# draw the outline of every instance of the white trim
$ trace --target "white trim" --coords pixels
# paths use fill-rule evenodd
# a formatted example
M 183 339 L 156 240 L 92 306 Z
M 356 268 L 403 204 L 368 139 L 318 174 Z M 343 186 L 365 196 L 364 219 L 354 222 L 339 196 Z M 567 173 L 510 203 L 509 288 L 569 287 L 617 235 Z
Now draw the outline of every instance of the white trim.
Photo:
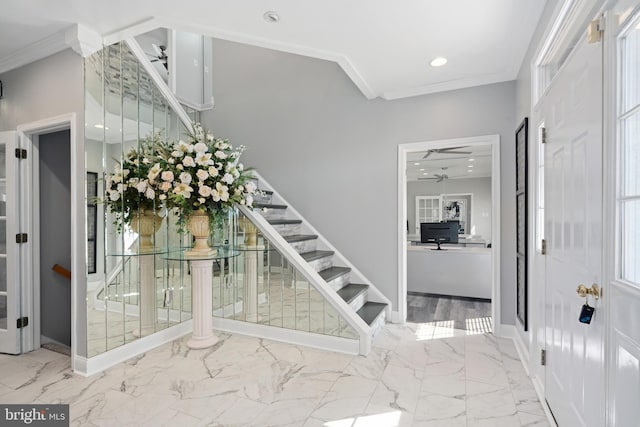
M 62 51 L 68 48 L 65 38 L 66 30 L 62 30 L 46 38 L 33 43 L 6 56 L 0 60 L 0 74 L 12 70 Z
M 76 362 L 73 368 L 74 373 L 87 377 L 105 370 L 113 366 L 158 347 L 166 343 L 177 339 L 191 332 L 192 330 L 192 320 L 188 320 L 174 326 L 154 333 L 90 358 L 76 356 Z
M 500 135 L 494 135 L 482 136 L 398 144 L 398 196 L 397 201 L 398 217 L 398 238 L 397 242 L 398 254 L 398 314 L 402 323 L 406 322 L 407 268 L 406 230 L 407 212 L 406 165 L 408 153 L 423 151 L 435 148 L 476 145 L 490 145 L 492 149 L 492 230 L 491 240 L 492 244 L 492 321 L 497 336 L 501 335 L 500 290 L 501 283 L 500 278 L 500 224 L 501 201 L 500 192 Z
M 359 335 L 360 354 L 367 355 L 371 348 L 371 342 L 372 336 L 371 329 L 334 290 L 330 287 L 301 255 L 293 249 L 291 245 L 272 227 L 262 215 L 250 210 L 243 206 L 239 206 L 240 211 L 251 220 L 261 233 L 287 260 L 292 265 L 301 273 L 304 277 L 330 304 L 347 322 Z
M 71 223 L 75 225 L 71 229 L 71 350 L 72 354 L 71 359 L 72 369 L 75 369 L 75 361 L 78 356 L 79 342 L 86 343 L 86 335 L 80 342 L 78 335 L 78 319 L 86 319 L 86 305 L 78 303 L 85 299 L 85 286 L 80 288 L 86 282 L 85 254 L 86 250 L 85 233 L 84 174 L 84 140 L 78 134 L 77 129 L 81 128 L 76 113 L 70 113 L 21 125 L 17 128 L 20 139 L 20 146 L 33 153 L 33 142 L 37 135 L 68 129 L 70 133 L 70 145 Z M 23 312 L 33 319 L 34 324 L 39 325 L 40 320 L 39 303 L 39 276 L 35 276 L 33 265 L 39 265 L 39 250 L 37 239 L 32 239 L 29 243 L 22 245 L 24 264 L 22 268 L 23 286 Z M 23 351 L 31 351 L 39 346 L 39 329 L 34 327 L 23 330 Z M 38 230 L 35 218 L 37 205 L 32 197 L 23 211 L 28 221 L 26 232 L 35 237 L 34 230 Z M 21 177 L 24 188 L 37 189 L 37 184 L 31 180 L 34 178 L 29 169 Z M 28 161 L 35 162 L 33 154 Z M 80 315 L 80 308 L 85 312 L 84 316 Z
M 214 328 L 221 331 L 277 341 L 295 345 L 299 345 L 324 350 L 328 350 L 355 355 L 360 354 L 360 348 L 358 340 L 313 333 L 253 323 L 214 317 L 213 322 Z
M 103 48 L 102 36 L 96 32 L 81 24 L 77 24 L 65 31 L 65 43 L 73 49 L 76 53 L 85 58 Z

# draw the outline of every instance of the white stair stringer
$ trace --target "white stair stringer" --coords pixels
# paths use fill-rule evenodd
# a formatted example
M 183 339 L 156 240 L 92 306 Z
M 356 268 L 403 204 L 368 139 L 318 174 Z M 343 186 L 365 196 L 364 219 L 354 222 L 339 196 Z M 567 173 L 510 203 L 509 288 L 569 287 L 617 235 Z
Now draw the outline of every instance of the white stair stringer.
M 391 320 L 391 301 L 378 289 L 373 284 L 369 279 L 342 254 L 320 233 L 288 202 L 256 171 L 253 171 L 253 175 L 257 178 L 260 185 L 260 190 L 268 190 L 272 192 L 272 204 L 287 206 L 287 211 L 292 215 L 285 215 L 290 219 L 297 219 L 302 220 L 301 228 L 303 233 L 317 235 L 317 240 L 316 247 L 319 249 L 334 251 L 334 258 L 333 265 L 348 267 L 351 269 L 351 278 L 358 283 L 367 284 L 368 288 L 369 300 L 387 304 L 385 311 L 386 318 Z
M 320 294 L 356 332 L 359 337 L 359 354 L 366 355 L 370 352 L 373 333 L 370 327 L 335 291 L 314 269 L 273 227 L 262 215 L 243 206 L 239 206 L 240 210 L 245 216 L 249 217 L 262 234 L 295 268 Z

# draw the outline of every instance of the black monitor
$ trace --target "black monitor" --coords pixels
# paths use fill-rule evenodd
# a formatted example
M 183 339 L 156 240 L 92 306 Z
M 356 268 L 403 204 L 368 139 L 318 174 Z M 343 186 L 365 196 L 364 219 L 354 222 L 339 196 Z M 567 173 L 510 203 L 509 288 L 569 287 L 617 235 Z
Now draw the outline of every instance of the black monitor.
M 421 239 L 421 243 L 435 243 L 439 246 L 435 250 L 442 250 L 440 246 L 441 243 L 458 243 L 458 235 L 459 221 L 453 221 L 449 222 L 425 223 L 420 223 Z

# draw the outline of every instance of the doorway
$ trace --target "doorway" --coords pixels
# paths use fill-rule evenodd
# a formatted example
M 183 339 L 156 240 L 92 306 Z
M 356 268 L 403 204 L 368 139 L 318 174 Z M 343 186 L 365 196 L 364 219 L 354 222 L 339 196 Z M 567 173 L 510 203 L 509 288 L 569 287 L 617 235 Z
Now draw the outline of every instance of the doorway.
M 473 243 L 473 239 L 466 240 L 478 232 L 471 230 L 472 224 L 467 224 L 474 216 L 474 206 L 477 201 L 467 193 L 453 188 L 439 193 L 437 197 L 429 199 L 430 212 L 424 212 L 424 218 L 437 218 L 448 223 L 458 221 L 458 236 L 463 236 L 463 245 L 457 245 L 452 251 L 467 244 L 477 243 L 485 249 L 489 245 L 487 261 L 481 263 L 486 268 L 487 284 L 486 293 L 474 299 L 491 301 L 491 324 L 498 328 L 500 324 L 500 250 L 500 166 L 499 162 L 500 142 L 499 135 L 422 142 L 399 145 L 398 158 L 398 251 L 399 255 L 398 300 L 398 321 L 403 322 L 407 321 L 408 307 L 407 301 L 409 272 L 408 267 L 409 257 L 421 255 L 408 250 L 411 240 L 420 242 L 421 238 L 418 231 L 417 217 L 421 216 L 420 207 L 411 203 L 412 197 L 420 204 L 421 200 L 408 190 L 408 161 L 419 152 L 428 157 L 426 153 L 441 153 L 461 151 L 460 147 L 468 147 L 473 150 L 483 147 L 488 147 L 487 155 L 488 167 L 491 171 L 490 187 L 490 198 L 487 202 L 490 206 L 491 216 L 488 220 L 488 231 L 481 245 L 480 239 Z M 449 179 L 449 175 L 454 175 L 454 170 L 444 169 L 436 173 L 427 172 L 424 178 L 432 178 L 440 183 Z M 448 289 L 446 281 L 454 277 L 443 272 L 442 276 L 444 289 Z M 433 251 L 433 255 L 442 257 L 445 252 Z M 443 294 L 449 297 L 455 293 L 439 291 L 438 294 Z M 454 214 L 461 217 L 451 219 Z M 443 306 L 450 303 L 443 300 Z M 424 248 L 431 254 L 430 248 Z M 466 296 L 458 292 L 457 296 Z M 464 228 L 459 227 L 464 221 Z M 465 166 L 464 173 L 469 170 Z M 446 242 L 442 248 L 446 249 Z M 416 216 L 411 214 L 416 211 Z
M 70 159 L 70 132 L 69 129 L 40 135 L 34 145 L 34 152 L 38 153 L 37 167 L 34 159 L 34 181 L 40 184 L 34 188 L 33 198 L 39 208 L 33 212 L 39 218 L 35 222 L 38 229 L 34 228 L 39 248 L 39 265 L 33 265 L 39 272 L 40 302 L 40 338 L 41 346 L 51 350 L 70 355 L 71 339 L 71 288 L 70 277 L 71 249 L 71 199 L 70 186 L 71 182 Z

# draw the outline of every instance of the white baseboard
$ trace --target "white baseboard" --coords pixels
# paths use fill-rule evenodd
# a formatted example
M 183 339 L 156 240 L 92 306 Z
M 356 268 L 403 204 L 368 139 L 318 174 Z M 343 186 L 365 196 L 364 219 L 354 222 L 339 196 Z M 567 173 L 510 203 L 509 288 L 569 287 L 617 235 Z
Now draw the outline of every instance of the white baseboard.
M 532 382 L 536 393 L 539 400 L 540 401 L 546 416 L 548 422 L 550 426 L 557 426 L 554 418 L 549 408 L 545 397 L 544 386 L 541 381 L 539 377 L 535 376 L 530 378 Z
M 213 324 L 215 329 L 227 332 L 240 334 L 259 338 L 263 338 L 292 344 L 356 355 L 359 354 L 359 341 L 352 339 L 312 333 L 246 322 L 237 321 L 221 318 L 213 318 Z
M 402 320 L 399 311 L 395 311 L 391 310 L 389 316 L 387 320 L 391 323 L 399 323 L 401 324 L 405 323 L 403 318 Z
M 108 368 L 151 350 L 161 345 L 186 335 L 192 331 L 192 321 L 188 320 L 180 324 L 155 333 L 96 356 L 90 358 L 74 355 L 72 362 L 72 368 L 74 373 L 87 377 L 108 369 Z

